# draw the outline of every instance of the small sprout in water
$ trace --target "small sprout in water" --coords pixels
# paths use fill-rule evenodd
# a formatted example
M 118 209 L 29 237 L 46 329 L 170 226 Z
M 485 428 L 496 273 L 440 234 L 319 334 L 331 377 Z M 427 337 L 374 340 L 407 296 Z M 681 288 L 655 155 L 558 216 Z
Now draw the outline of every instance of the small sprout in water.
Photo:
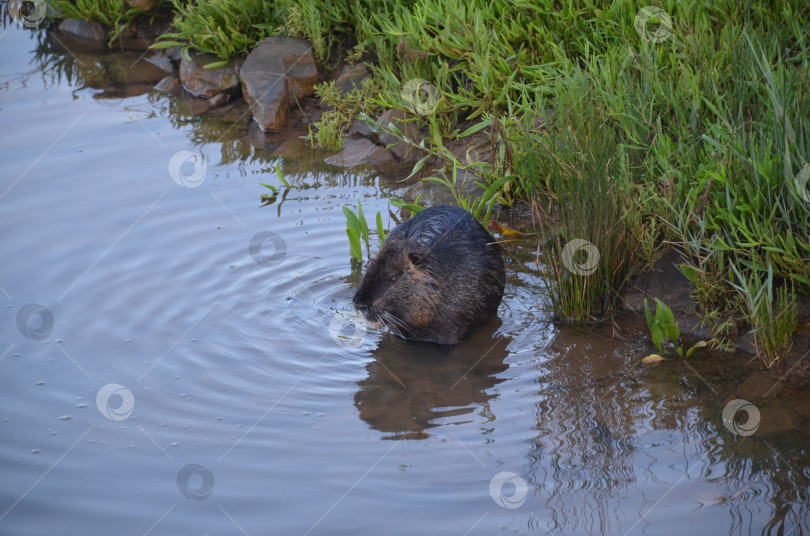
M 275 167 L 277 175 L 279 179 L 284 186 L 288 188 L 291 188 L 290 184 L 285 179 L 280 166 L 279 162 L 276 162 Z
M 259 184 L 268 188 L 275 194 L 277 194 L 278 190 L 277 188 L 271 185 L 264 183 L 260 182 Z M 267 195 L 269 194 L 265 194 L 263 195 Z

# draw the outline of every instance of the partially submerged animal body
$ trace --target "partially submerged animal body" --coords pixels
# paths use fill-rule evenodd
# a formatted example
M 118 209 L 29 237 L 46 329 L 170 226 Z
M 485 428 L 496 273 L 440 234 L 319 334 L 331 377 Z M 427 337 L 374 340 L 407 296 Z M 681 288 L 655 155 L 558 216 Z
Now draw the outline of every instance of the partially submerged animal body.
M 496 314 L 503 295 L 505 271 L 500 246 L 472 215 L 460 207 L 442 205 L 425 209 L 390 232 L 380 252 L 370 263 L 353 300 L 355 306 L 370 322 L 387 326 L 395 333 L 405 338 L 455 345 L 477 328 L 487 324 Z

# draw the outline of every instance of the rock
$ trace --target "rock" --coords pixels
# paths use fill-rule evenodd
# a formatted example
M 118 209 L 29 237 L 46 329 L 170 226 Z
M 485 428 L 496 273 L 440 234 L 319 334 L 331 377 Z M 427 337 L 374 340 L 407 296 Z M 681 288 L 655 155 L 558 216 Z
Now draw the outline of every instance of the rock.
M 156 41 L 157 37 L 171 30 L 173 19 L 172 15 L 168 14 L 160 14 L 151 19 L 147 17 L 134 20 L 129 25 L 112 44 L 113 48 L 122 48 L 126 50 L 137 50 L 141 51 L 146 50 Z
M 77 19 L 65 19 L 58 26 L 59 31 L 72 39 L 92 48 L 106 48 L 106 44 L 108 39 L 108 30 L 102 23 L 95 21 L 90 22 Z
M 221 93 L 207 100 L 212 107 L 218 107 L 223 105 L 230 101 L 230 95 L 225 93 Z
M 356 65 L 344 65 L 339 71 L 335 83 L 335 87 L 342 93 L 347 93 L 356 88 L 360 88 L 363 81 L 370 76 L 367 65 L 363 62 Z
M 140 9 L 148 12 L 154 10 L 158 4 L 158 0 L 124 0 L 125 5 L 130 8 L 135 9 Z
M 218 57 L 211 54 L 196 52 L 190 52 L 191 63 L 184 58 L 181 61 L 179 72 L 182 85 L 188 92 L 197 97 L 208 99 L 222 93 L 233 95 L 238 94 L 240 88 L 239 79 L 239 69 L 242 63 L 242 59 L 232 59 L 227 66 L 211 69 L 204 69 L 204 66 L 214 62 L 220 61 Z
M 371 137 L 373 133 L 367 124 L 363 121 L 355 119 L 350 126 L 347 132 L 348 135 L 354 136 Z
M 161 80 L 158 84 L 154 86 L 154 90 L 170 95 L 178 95 L 182 87 L 179 81 L 176 77 L 172 76 L 167 76 Z
M 145 60 L 150 63 L 161 69 L 168 74 L 173 74 L 175 70 L 175 66 L 173 61 L 169 54 L 165 52 L 158 52 L 146 57 Z
M 250 106 L 255 120 L 263 130 L 278 131 L 285 122 L 287 110 L 295 102 L 313 94 L 318 77 L 311 46 L 303 39 L 274 36 L 265 39 L 250 53 L 241 68 L 242 89 L 246 100 Z
M 628 282 L 620 298 L 619 305 L 624 309 L 640 313 L 644 311 L 643 303 L 646 297 L 651 310 L 654 311 L 654 298 L 658 298 L 666 304 L 673 312 L 676 317 L 691 315 L 694 311 L 695 305 L 691 295 L 692 285 L 689 281 L 680 271 L 676 265 L 686 262 L 674 249 L 670 249 L 655 263 L 654 270 L 637 275 Z
M 364 164 L 377 166 L 396 162 L 390 152 L 379 146 L 367 139 L 344 139 L 343 149 L 338 153 L 325 159 L 325 162 L 332 165 L 346 167 Z
M 408 120 L 412 118 L 404 111 L 391 109 L 380 115 L 377 121 L 380 125 L 387 126 L 391 123 L 400 130 L 404 136 L 417 144 L 421 139 L 416 120 Z M 397 159 L 406 162 L 415 162 L 424 156 L 424 152 L 410 145 L 400 141 L 392 134 L 384 132 L 378 135 L 378 141 L 386 147 L 390 145 L 395 144 L 391 149 L 391 151 Z
M 168 70 L 154 63 L 149 61 L 136 52 L 124 52 L 126 53 L 113 54 L 109 56 L 109 63 L 107 66 L 107 72 L 109 79 L 113 84 L 122 85 L 138 83 L 146 83 L 153 84 L 161 80 L 173 72 L 173 68 L 170 64 Z

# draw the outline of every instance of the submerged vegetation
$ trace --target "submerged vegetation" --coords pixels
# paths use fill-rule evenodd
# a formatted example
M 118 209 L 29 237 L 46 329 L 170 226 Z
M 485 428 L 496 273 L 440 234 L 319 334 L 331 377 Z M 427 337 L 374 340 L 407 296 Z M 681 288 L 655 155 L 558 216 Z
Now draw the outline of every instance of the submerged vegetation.
M 738 321 L 747 321 L 764 365 L 778 363 L 789 349 L 796 324 L 796 296 L 810 290 L 810 34 L 810 7 L 804 0 L 656 2 L 654 7 L 627 0 L 449 0 L 278 0 L 172 0 L 175 31 L 164 36 L 162 46 L 179 45 L 212 53 L 223 61 L 244 54 L 267 35 L 298 36 L 312 43 L 316 60 L 323 69 L 366 60 L 372 75 L 356 90 L 343 94 L 327 81 L 317 91 L 329 108 L 309 136 L 313 144 L 338 150 L 345 132 L 358 117 L 421 152 L 413 173 L 423 179 L 444 182 L 479 219 L 487 219 L 496 204 L 529 203 L 540 217 L 541 253 L 556 318 L 574 321 L 594 320 L 610 312 L 626 280 L 651 266 L 667 247 L 676 247 L 687 261 L 679 267 L 694 286 L 694 297 L 706 322 L 719 333 Z M 374 118 L 389 108 L 403 111 L 415 127 L 408 135 L 392 124 L 376 124 Z M 461 172 L 473 172 L 483 187 L 481 197 L 467 198 L 455 185 Z M 436 94 L 415 96 L 402 89 L 413 79 L 428 81 Z M 123 6 L 123 0 L 81 0 L 74 9 L 92 13 L 91 4 Z

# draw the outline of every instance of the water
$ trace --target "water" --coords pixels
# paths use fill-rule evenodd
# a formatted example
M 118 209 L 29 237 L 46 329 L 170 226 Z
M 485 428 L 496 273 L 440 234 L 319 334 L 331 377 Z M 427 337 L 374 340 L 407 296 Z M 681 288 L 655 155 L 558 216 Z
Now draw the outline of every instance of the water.
M 387 228 L 396 224 L 386 200 L 398 189 L 396 171 L 346 171 L 323 164 L 325 153 L 296 149 L 294 136 L 264 136 L 249 125 L 192 117 L 184 100 L 151 93 L 100 91 L 89 87 L 103 58 L 48 53 L 41 37 L 9 26 L 0 39 L 0 106 L 3 172 L 0 176 L 2 340 L 0 344 L 0 534 L 340 534 L 345 533 L 432 534 L 809 534 L 808 512 L 808 395 L 779 387 L 764 395 L 773 379 L 754 375 L 744 356 L 723 356 L 646 368 L 638 363 L 649 351 L 639 327 L 624 334 L 639 343 L 616 340 L 608 327 L 559 329 L 549 322 L 528 247 L 512 246 L 507 293 L 497 321 L 453 349 L 412 343 L 354 326 L 349 301 L 362 272 L 350 262 L 341 207 L 362 200 L 367 215 L 382 211 Z M 761 414 L 761 427 L 751 436 L 735 435 L 722 424 L 722 408 L 756 379 L 766 384 L 755 403 Z M 279 153 L 295 155 L 281 162 L 293 187 L 263 207 L 259 181 L 280 186 L 274 167 Z M 181 150 L 200 154 L 207 169 L 196 177 L 193 160 L 180 167 L 193 189 L 174 182 L 168 164 Z M 18 328 L 19 312 L 30 313 Z

